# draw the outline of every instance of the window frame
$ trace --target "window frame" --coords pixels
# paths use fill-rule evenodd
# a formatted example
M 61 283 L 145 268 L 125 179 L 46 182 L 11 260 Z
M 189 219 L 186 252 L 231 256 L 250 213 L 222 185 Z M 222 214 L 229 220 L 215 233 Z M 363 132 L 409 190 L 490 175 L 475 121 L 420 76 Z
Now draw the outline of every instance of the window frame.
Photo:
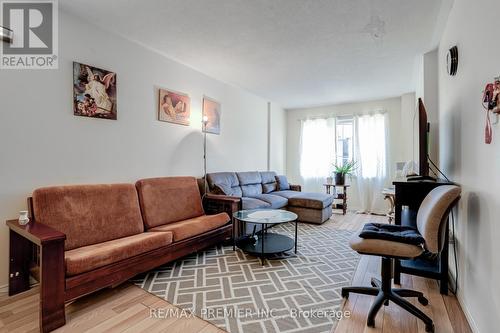
M 345 115 L 343 116 L 337 116 L 335 126 L 335 147 L 336 149 L 335 154 L 335 158 L 334 162 L 337 166 L 340 159 L 344 164 L 345 162 L 344 157 L 339 155 L 338 146 L 339 141 L 338 130 L 338 126 L 348 124 L 350 124 L 352 129 L 351 134 L 351 139 L 350 146 L 352 154 L 350 160 L 354 160 L 355 152 L 355 147 L 354 143 L 355 135 L 355 119 L 354 115 Z

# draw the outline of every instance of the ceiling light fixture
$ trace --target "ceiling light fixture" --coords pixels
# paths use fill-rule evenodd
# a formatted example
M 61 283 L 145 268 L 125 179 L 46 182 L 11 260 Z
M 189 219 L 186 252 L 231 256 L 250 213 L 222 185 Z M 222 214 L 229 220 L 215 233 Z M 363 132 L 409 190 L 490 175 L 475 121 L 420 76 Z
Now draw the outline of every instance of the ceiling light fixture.
M 0 40 L 3 41 L 4 41 L 10 44 L 13 40 L 13 31 L 5 27 L 1 26 L 0 27 Z
M 381 41 L 385 35 L 386 34 L 385 25 L 385 21 L 381 20 L 381 18 L 377 15 L 373 15 L 372 17 L 371 15 L 370 23 L 369 23 L 364 27 L 363 32 L 365 33 L 369 33 L 374 40 L 377 41 Z

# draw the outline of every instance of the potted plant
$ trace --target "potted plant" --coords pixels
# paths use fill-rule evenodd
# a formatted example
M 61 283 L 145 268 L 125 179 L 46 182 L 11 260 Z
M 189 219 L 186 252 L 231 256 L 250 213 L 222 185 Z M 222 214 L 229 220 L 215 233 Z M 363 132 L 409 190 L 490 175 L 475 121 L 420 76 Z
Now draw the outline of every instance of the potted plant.
M 345 162 L 341 165 L 334 164 L 334 168 L 335 184 L 338 185 L 344 185 L 345 183 L 345 176 L 348 175 L 352 175 L 352 174 L 357 168 L 356 162 L 354 161 L 349 161 Z

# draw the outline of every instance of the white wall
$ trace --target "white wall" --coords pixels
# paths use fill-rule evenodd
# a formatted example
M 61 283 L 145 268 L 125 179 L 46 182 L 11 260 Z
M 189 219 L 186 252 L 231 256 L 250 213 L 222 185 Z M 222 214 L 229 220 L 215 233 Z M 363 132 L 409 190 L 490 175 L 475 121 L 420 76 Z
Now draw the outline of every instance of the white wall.
M 61 11 L 59 26 L 60 49 L 59 70 L 19 71 L 0 71 L 0 220 L 17 217 L 18 211 L 26 208 L 25 201 L 34 188 L 47 185 L 112 182 L 132 182 L 143 177 L 182 175 L 202 176 L 203 171 L 201 121 L 201 101 L 204 94 L 222 102 L 222 135 L 208 135 L 208 171 L 239 170 L 263 170 L 267 169 L 268 129 L 267 101 L 240 89 L 220 82 L 131 42 L 87 24 Z M 72 64 L 73 60 L 117 72 L 118 121 L 114 121 L 72 116 Z M 188 93 L 191 98 L 191 127 L 157 121 L 157 87 L 164 87 Z M 7 284 L 8 242 L 8 229 L 2 225 L 0 234 L 0 285 Z M 284 151 L 280 138 L 283 128 L 276 119 L 277 124 L 272 133 L 273 165 L 279 168 L 283 165 Z M 283 110 L 273 104 L 273 119 L 282 117 Z
M 418 107 L 418 100 L 420 97 L 423 101 L 426 109 L 428 120 L 430 124 L 429 143 L 429 155 L 433 162 L 438 163 L 439 161 L 439 123 L 439 95 L 438 72 L 439 55 L 437 48 L 420 56 L 417 61 L 418 65 L 416 85 L 416 104 Z M 418 166 L 419 159 L 418 152 L 418 116 L 414 122 L 414 128 L 417 131 L 415 136 L 416 144 L 414 159 Z
M 424 67 L 424 92 L 423 99 L 427 114 L 430 126 L 429 141 L 429 156 L 434 163 L 438 163 L 439 137 L 439 127 L 438 123 L 439 119 L 439 99 L 438 76 L 438 51 L 436 50 L 427 53 L 423 55 Z M 418 120 L 416 122 L 418 125 Z
M 398 139 L 407 134 L 401 132 L 401 113 L 402 101 L 400 97 L 383 100 L 346 104 L 326 106 L 313 108 L 287 110 L 287 136 L 286 167 L 287 175 L 292 183 L 303 184 L 305 183 L 300 174 L 300 120 L 308 117 L 354 115 L 354 114 L 367 113 L 382 109 L 386 110 L 389 115 L 389 129 L 390 137 L 388 138 L 389 144 L 389 179 L 395 175 L 395 163 L 404 160 L 402 156 L 401 141 Z M 349 209 L 358 209 L 360 205 L 356 186 L 350 187 L 349 202 Z M 325 191 L 321 188 L 307 188 L 307 185 L 303 190 L 316 191 Z
M 463 191 L 458 213 L 459 283 L 459 297 L 475 331 L 484 333 L 497 332 L 500 325 L 500 219 L 500 197 L 498 193 L 500 186 L 500 125 L 494 126 L 493 144 L 489 145 L 484 144 L 485 113 L 480 104 L 484 85 L 500 74 L 500 43 L 495 36 L 500 10 L 500 2 L 496 0 L 455 0 L 439 49 L 439 124 L 440 128 L 439 143 L 440 165 L 444 172 L 453 180 L 461 184 Z M 445 56 L 448 49 L 456 44 L 459 48 L 459 64 L 457 76 L 453 77 L 447 75 Z
M 418 133 L 416 129 L 418 126 L 418 121 L 415 117 L 416 95 L 414 92 L 408 93 L 401 96 L 401 122 L 400 133 L 402 134 L 398 139 L 400 144 L 399 146 L 401 157 L 401 162 L 418 161 Z
M 275 171 L 279 174 L 286 174 L 286 135 L 287 131 L 286 126 L 286 111 L 279 106 L 273 103 L 271 103 L 269 123 L 270 132 L 269 161 L 269 170 Z

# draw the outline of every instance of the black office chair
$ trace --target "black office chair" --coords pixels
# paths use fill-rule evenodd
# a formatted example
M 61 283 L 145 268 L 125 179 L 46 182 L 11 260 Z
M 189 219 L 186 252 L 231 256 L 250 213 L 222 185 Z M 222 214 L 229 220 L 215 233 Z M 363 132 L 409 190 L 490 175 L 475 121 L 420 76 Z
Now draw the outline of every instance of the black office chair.
M 388 305 L 392 301 L 423 321 L 427 332 L 434 332 L 433 321 L 414 305 L 403 298 L 408 297 L 416 297 L 422 305 L 426 306 L 428 301 L 421 292 L 409 289 L 393 288 L 391 286 L 393 259 L 413 259 L 425 254 L 437 254 L 441 252 L 444 246 L 446 226 L 449 214 L 460 198 L 461 190 L 458 186 L 446 185 L 434 188 L 424 199 L 417 213 L 417 230 L 423 237 L 425 241 L 424 246 L 413 245 L 389 240 L 361 238 L 358 232 L 350 241 L 350 245 L 353 249 L 362 254 L 380 256 L 382 257 L 381 281 L 375 278 L 371 280 L 372 287 L 346 287 L 341 289 L 342 297 L 348 298 L 349 293 L 355 293 L 376 296 L 368 314 L 367 325 L 371 327 L 375 327 L 375 317 L 382 305 Z

